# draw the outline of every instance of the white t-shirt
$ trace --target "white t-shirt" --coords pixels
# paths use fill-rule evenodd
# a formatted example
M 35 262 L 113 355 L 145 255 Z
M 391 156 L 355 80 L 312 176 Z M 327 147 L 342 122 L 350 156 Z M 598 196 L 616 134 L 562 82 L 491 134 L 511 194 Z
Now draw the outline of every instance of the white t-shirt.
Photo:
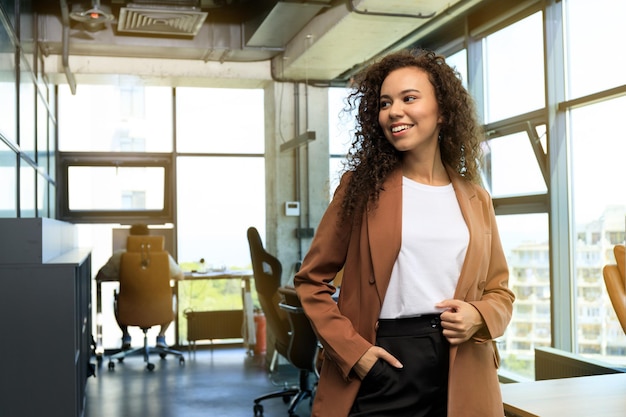
M 431 314 L 439 312 L 435 307 L 436 303 L 453 297 L 465 256 L 469 239 L 469 232 L 459 207 L 452 184 L 444 186 L 431 186 L 419 183 L 404 177 L 403 181 L 402 212 L 402 239 L 400 251 L 393 268 L 389 285 L 380 315 L 384 319 L 416 316 L 424 314 Z

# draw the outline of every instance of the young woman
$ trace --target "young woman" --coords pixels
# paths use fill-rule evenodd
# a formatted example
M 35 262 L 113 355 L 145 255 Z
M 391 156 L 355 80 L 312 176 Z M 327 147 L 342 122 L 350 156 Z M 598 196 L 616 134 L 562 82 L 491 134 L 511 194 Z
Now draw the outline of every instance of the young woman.
M 386 56 L 357 75 L 349 103 L 358 106 L 356 134 L 348 156 L 348 165 L 333 199 L 319 225 L 314 240 L 294 281 L 297 293 L 323 347 L 323 360 L 312 416 L 319 417 L 373 416 L 486 417 L 504 416 L 497 372 L 499 359 L 493 339 L 502 335 L 510 320 L 514 296 L 508 288 L 508 268 L 499 237 L 491 198 L 479 184 L 480 134 L 473 103 L 455 71 L 447 65 L 444 58 L 429 51 L 403 51 Z M 335 274 L 344 268 L 338 302 L 333 301 Z

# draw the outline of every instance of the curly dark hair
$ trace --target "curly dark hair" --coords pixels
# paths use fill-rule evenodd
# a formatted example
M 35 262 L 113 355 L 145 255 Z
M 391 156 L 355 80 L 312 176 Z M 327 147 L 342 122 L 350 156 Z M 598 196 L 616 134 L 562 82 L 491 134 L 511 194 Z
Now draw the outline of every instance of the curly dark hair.
M 447 64 L 444 57 L 431 51 L 419 49 L 415 50 L 404 50 L 390 54 L 369 66 L 355 76 L 353 90 L 347 98 L 347 106 L 344 111 L 350 112 L 358 108 L 354 137 L 347 155 L 345 171 L 353 171 L 342 205 L 342 218 L 347 219 L 359 215 L 368 203 L 376 204 L 385 179 L 401 162 L 404 153 L 399 151 L 386 139 L 378 121 L 381 85 L 390 72 L 405 67 L 416 67 L 426 71 L 434 88 L 439 110 L 443 120 L 440 129 L 440 152 L 443 163 L 453 168 L 469 181 L 479 182 L 479 164 L 481 153 L 482 132 L 477 120 L 474 101 L 468 92 L 463 86 L 458 72 Z

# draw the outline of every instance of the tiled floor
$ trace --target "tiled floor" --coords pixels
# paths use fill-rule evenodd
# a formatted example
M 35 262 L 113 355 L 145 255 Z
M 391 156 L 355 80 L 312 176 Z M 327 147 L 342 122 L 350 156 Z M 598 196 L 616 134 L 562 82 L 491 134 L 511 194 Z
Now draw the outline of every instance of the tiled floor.
M 115 362 L 114 371 L 108 369 L 108 358 L 104 358 L 97 368 L 96 377 L 87 380 L 86 417 L 254 417 L 253 399 L 258 396 L 281 389 L 281 385 L 275 385 L 269 377 L 263 366 L 265 359 L 248 355 L 244 348 L 235 347 L 210 350 L 199 350 L 191 356 L 185 352 L 185 363 L 182 367 L 175 358 L 169 357 L 163 360 L 157 356 L 150 360 L 156 365 L 154 371 L 148 371 L 141 357 L 126 358 L 122 363 Z M 263 400 L 264 417 L 287 417 L 288 406 L 281 398 Z M 287 365 L 282 365 L 276 379 L 286 381 L 288 385 L 297 384 L 297 372 Z M 297 416 L 302 417 L 310 416 L 310 401 L 304 400 L 297 409 Z

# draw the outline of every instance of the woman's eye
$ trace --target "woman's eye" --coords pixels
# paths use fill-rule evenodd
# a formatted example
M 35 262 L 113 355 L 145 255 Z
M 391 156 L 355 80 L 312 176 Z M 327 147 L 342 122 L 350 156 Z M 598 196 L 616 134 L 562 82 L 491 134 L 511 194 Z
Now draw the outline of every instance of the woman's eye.
M 383 109 L 389 106 L 390 104 L 389 102 L 385 101 L 381 102 L 380 103 L 380 108 Z
M 417 99 L 415 96 L 406 96 L 404 99 L 405 102 L 411 102 Z

